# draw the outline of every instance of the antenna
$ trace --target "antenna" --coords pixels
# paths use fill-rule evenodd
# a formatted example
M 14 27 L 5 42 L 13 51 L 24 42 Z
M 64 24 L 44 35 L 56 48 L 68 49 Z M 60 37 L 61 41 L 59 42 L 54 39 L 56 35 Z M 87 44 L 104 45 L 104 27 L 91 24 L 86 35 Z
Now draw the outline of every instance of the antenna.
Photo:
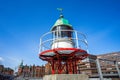
M 57 9 L 60 13 L 60 17 L 63 17 L 63 9 L 61 8 L 57 8 Z

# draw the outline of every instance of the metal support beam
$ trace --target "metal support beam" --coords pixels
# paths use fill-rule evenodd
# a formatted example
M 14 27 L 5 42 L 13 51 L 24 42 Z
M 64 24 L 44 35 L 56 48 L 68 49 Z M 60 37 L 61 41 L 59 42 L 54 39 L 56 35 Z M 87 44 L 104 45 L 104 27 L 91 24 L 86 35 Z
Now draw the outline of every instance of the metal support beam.
M 96 61 L 98 72 L 100 79 L 101 80 L 103 80 L 103 74 L 102 73 L 100 64 L 99 59 L 96 59 Z
M 54 62 L 51 61 L 52 70 L 52 74 L 56 73 L 55 72 L 54 65 L 55 62 L 53 61 Z
M 119 62 L 115 61 L 116 70 L 117 70 L 119 78 L 120 78 L 120 70 L 118 66 L 118 63 Z
M 75 32 L 76 42 L 76 47 L 79 48 L 78 38 L 78 34 L 76 30 Z

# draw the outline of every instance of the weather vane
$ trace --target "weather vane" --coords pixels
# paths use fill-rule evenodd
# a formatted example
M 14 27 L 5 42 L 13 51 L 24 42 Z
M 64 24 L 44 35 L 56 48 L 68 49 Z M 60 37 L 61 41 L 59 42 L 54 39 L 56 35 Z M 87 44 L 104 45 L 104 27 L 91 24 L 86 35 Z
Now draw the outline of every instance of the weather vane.
M 63 9 L 61 8 L 57 8 L 57 9 L 60 13 L 60 15 L 62 15 Z

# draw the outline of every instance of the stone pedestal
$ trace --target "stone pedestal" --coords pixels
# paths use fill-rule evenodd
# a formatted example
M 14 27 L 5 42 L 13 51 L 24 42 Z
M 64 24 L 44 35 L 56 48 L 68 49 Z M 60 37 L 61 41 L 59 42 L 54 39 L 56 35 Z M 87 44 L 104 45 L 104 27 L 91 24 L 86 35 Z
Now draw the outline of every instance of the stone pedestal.
M 88 75 L 82 74 L 53 74 L 51 75 L 45 75 L 43 78 L 43 80 L 89 80 Z

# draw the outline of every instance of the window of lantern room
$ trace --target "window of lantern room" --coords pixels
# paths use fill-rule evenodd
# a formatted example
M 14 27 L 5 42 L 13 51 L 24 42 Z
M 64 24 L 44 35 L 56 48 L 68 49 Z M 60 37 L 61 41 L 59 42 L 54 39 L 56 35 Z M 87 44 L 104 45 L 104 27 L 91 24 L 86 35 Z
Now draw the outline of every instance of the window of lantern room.
M 55 33 L 53 34 L 55 34 L 55 38 L 71 38 L 72 36 L 72 31 L 70 30 L 73 30 L 69 27 L 64 25 L 59 25 L 61 26 L 58 26 L 54 28 Z

